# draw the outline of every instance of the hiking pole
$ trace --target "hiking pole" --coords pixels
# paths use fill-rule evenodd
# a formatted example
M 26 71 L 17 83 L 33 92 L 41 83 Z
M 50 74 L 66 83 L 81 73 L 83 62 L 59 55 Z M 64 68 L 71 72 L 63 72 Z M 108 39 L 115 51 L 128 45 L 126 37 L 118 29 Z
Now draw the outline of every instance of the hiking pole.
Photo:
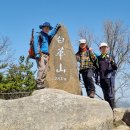
M 31 34 L 30 46 L 31 45 L 32 45 L 34 41 L 34 29 L 33 27 Z
M 102 100 L 104 100 L 104 99 L 95 92 L 95 95 Z M 84 84 L 81 79 L 80 77 L 80 82 L 83 86 L 84 85 Z M 81 87 L 83 88 L 85 87 Z M 98 84 L 98 86 L 99 86 L 99 85 Z
M 102 100 L 104 100 L 104 99 L 95 92 L 95 95 L 98 97 Z M 101 88 L 99 84 L 95 84 L 98 86 Z
M 95 92 L 95 95 L 102 100 L 104 100 L 104 99 Z

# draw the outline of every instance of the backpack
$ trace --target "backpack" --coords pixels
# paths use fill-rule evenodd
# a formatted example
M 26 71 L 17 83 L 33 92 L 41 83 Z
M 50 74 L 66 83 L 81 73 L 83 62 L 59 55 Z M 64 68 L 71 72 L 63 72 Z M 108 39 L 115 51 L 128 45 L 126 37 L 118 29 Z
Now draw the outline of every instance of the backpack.
M 31 38 L 30 43 L 29 54 L 29 58 L 34 59 L 36 59 L 34 49 L 34 29 L 32 29 Z M 39 33 L 38 31 L 39 35 L 39 41 L 38 39 L 39 47 L 40 47 L 43 41 L 43 39 L 40 31 Z

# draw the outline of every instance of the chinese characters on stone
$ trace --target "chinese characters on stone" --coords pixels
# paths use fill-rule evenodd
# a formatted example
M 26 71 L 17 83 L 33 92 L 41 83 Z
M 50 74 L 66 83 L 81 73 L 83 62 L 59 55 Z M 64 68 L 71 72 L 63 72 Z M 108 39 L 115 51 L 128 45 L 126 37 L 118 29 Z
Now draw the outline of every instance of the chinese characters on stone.
M 55 56 L 59 57 L 60 61 L 61 61 L 62 61 L 64 54 L 65 56 L 64 52 L 64 48 L 63 45 L 60 49 L 59 47 L 57 54 Z M 56 70 L 56 73 L 62 73 L 60 72 L 66 73 L 66 69 L 64 68 L 63 67 L 62 63 L 60 62 L 59 66 Z M 64 37 L 60 36 L 58 36 L 57 40 L 58 44 L 63 44 L 64 42 Z M 66 78 L 60 77 L 56 77 L 55 81 L 56 80 L 66 80 Z

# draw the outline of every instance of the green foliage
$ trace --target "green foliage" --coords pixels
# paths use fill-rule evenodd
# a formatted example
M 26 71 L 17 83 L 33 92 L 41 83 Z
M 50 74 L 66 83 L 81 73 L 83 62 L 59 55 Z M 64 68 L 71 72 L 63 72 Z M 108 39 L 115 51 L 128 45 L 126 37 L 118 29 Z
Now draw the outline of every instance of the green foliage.
M 7 64 L 1 64 L 0 67 L 0 69 L 4 69 L 5 68 L 9 65 Z
M 29 92 L 34 90 L 35 88 L 36 83 L 35 80 L 34 74 L 36 73 L 32 71 L 31 68 L 33 67 L 33 63 L 29 61 L 29 58 L 25 58 L 24 56 L 20 56 L 19 60 L 19 64 L 17 65 L 14 64 L 10 65 L 7 71 L 7 74 L 6 75 L 0 74 L 0 92 L 2 93 L 19 92 Z

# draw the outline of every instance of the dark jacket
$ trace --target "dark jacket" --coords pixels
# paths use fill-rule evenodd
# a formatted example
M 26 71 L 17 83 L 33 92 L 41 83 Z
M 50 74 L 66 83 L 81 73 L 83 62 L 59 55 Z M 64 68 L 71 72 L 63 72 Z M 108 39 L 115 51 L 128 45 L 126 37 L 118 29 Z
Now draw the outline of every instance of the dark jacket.
M 114 58 L 108 54 L 104 57 L 102 55 L 98 56 L 98 66 L 99 64 L 98 72 L 101 80 L 102 79 L 115 77 L 115 73 L 117 69 L 117 64 L 115 62 Z

